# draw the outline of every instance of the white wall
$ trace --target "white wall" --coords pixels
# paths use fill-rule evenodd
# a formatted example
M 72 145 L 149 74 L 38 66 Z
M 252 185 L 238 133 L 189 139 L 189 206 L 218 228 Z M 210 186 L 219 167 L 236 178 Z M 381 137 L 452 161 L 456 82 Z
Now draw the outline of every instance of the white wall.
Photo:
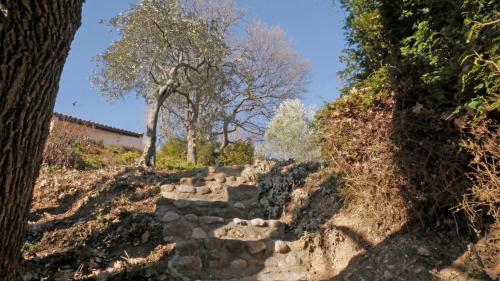
M 98 141 L 102 141 L 104 145 L 108 145 L 128 147 L 134 148 L 142 150 L 143 142 L 143 137 L 135 137 L 124 135 L 117 133 L 104 130 L 98 128 L 94 128 L 69 122 L 57 119 L 53 119 L 51 123 L 51 130 L 62 130 L 68 127 L 77 128 L 81 128 L 82 135 L 89 137 L 91 139 Z

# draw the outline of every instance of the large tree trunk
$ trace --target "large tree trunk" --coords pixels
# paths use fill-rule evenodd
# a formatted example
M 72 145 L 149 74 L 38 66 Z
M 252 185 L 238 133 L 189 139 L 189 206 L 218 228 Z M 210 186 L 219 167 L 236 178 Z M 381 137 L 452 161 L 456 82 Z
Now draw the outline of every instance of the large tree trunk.
M 15 280 L 15 271 L 20 255 L 20 251 L 23 240 L 26 220 L 29 209 L 34 183 L 39 171 L 43 149 L 48 133 L 61 73 L 74 35 L 80 24 L 83 0 L 46 0 L 30 1 L 6 0 L 0 2 L 0 206 L 0 280 Z

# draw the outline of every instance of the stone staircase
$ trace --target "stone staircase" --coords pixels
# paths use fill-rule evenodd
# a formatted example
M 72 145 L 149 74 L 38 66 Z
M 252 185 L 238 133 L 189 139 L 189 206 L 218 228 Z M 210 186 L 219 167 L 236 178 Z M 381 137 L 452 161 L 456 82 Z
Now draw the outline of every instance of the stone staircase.
M 309 280 L 311 262 L 303 243 L 299 241 L 285 241 L 284 225 L 278 220 L 263 220 L 263 211 L 258 202 L 258 188 L 241 175 L 241 170 L 225 168 L 216 169 L 211 168 L 190 178 L 182 178 L 177 185 L 166 184 L 161 186 L 161 199 L 157 200 L 156 215 L 163 226 L 163 236 L 166 241 L 175 242 L 174 253 L 169 262 L 169 269 L 171 273 L 184 280 Z

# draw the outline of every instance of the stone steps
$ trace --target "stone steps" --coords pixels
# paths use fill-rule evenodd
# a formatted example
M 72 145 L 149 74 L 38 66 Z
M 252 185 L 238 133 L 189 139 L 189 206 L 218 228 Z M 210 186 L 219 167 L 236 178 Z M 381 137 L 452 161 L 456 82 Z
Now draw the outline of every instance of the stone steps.
M 157 201 L 155 213 L 163 228 L 163 236 L 165 241 L 175 242 L 174 254 L 169 261 L 169 270 L 182 279 L 188 280 L 307 280 L 309 263 L 294 252 L 300 248 L 296 242 L 285 242 L 281 240 L 284 235 L 284 226 L 280 221 L 262 219 L 263 211 L 258 202 L 258 189 L 254 186 L 247 184 L 239 177 L 208 173 L 192 178 L 183 178 L 178 185 L 165 184 L 161 186 L 161 198 Z

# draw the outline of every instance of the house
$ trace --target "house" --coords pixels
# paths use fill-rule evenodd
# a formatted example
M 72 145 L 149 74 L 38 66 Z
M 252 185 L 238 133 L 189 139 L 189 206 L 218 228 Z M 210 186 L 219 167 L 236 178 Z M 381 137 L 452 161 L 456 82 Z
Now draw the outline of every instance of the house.
M 127 147 L 139 149 L 142 149 L 143 138 L 143 134 L 129 131 L 85 120 L 80 119 L 62 114 L 58 113 L 54 113 L 52 119 L 50 127 L 50 131 L 59 130 L 67 130 L 71 127 L 71 130 L 78 131 L 78 133 L 93 140 L 100 141 L 105 145 L 109 145 Z

